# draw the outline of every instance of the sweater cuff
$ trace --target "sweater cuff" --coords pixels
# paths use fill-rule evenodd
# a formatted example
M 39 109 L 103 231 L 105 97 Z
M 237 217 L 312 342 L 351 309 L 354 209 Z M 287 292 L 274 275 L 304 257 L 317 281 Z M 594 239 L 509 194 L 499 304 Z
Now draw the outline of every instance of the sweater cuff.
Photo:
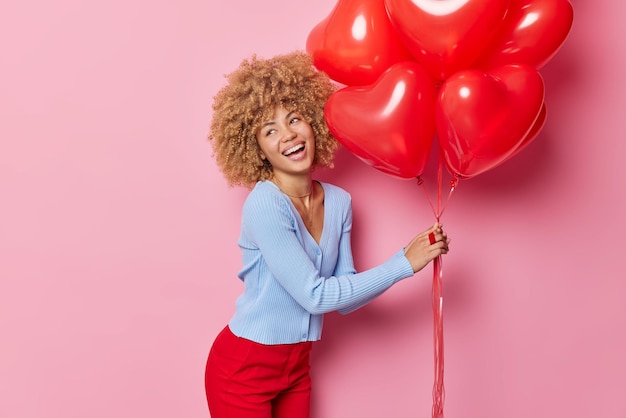
M 413 268 L 408 259 L 405 255 L 405 251 L 403 247 L 401 250 L 394 254 L 390 261 L 402 272 L 402 276 L 397 281 L 407 278 L 411 277 L 415 274 Z

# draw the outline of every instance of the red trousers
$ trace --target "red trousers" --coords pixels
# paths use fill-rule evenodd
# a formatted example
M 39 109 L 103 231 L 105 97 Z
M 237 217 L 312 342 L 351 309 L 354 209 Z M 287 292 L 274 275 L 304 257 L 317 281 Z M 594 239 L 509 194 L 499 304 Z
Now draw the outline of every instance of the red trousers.
M 310 361 L 311 342 L 275 345 L 265 345 L 235 336 L 227 326 L 217 337 L 210 351 L 206 366 L 205 381 L 206 394 L 211 418 L 310 418 L 310 402 L 311 382 L 309 373 L 310 369 Z

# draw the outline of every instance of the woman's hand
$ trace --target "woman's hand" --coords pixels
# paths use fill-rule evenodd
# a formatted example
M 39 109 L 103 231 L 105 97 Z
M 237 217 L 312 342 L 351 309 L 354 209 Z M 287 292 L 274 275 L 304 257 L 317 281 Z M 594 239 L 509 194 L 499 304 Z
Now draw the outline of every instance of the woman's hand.
M 431 261 L 440 255 L 448 253 L 450 240 L 442 229 L 441 223 L 436 223 L 430 228 L 414 237 L 404 249 L 405 255 L 411 264 L 414 272 L 418 272 L 423 268 Z

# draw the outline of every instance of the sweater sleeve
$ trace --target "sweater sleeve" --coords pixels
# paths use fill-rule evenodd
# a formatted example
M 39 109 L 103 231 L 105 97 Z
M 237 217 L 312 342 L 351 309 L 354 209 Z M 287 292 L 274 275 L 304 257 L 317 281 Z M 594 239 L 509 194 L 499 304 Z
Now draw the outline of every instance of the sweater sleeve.
M 258 247 L 269 270 L 285 290 L 305 309 L 312 314 L 320 314 L 340 309 L 351 308 L 362 305 L 383 292 L 395 283 L 414 274 L 412 268 L 403 253 L 398 253 L 381 265 L 360 273 L 355 273 L 352 260 L 349 238 L 351 223 L 351 214 L 347 219 L 340 239 L 341 251 L 335 275 L 323 278 L 307 254 L 297 236 L 294 219 L 286 201 L 276 194 L 260 193 L 247 199 L 243 212 L 243 228 L 253 243 Z
M 354 266 L 351 244 L 352 216 L 352 212 L 351 203 L 349 202 L 346 212 L 346 215 L 342 225 L 342 230 L 339 240 L 338 259 L 334 274 L 338 276 L 347 275 L 351 275 L 356 273 Z M 347 314 L 354 311 L 368 303 L 383 293 L 387 289 L 384 289 L 379 292 L 371 295 L 370 296 L 344 308 L 338 309 L 339 314 Z

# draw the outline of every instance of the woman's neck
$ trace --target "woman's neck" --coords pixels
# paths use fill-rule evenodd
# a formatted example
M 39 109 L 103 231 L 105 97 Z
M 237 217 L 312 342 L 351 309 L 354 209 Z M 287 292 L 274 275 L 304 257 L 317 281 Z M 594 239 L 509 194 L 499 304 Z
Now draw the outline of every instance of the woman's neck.
M 313 181 L 311 176 L 303 176 L 299 177 L 291 176 L 287 178 L 283 176 L 275 176 L 271 179 L 279 188 L 283 193 L 290 197 L 297 198 L 302 198 L 310 196 L 313 190 Z

